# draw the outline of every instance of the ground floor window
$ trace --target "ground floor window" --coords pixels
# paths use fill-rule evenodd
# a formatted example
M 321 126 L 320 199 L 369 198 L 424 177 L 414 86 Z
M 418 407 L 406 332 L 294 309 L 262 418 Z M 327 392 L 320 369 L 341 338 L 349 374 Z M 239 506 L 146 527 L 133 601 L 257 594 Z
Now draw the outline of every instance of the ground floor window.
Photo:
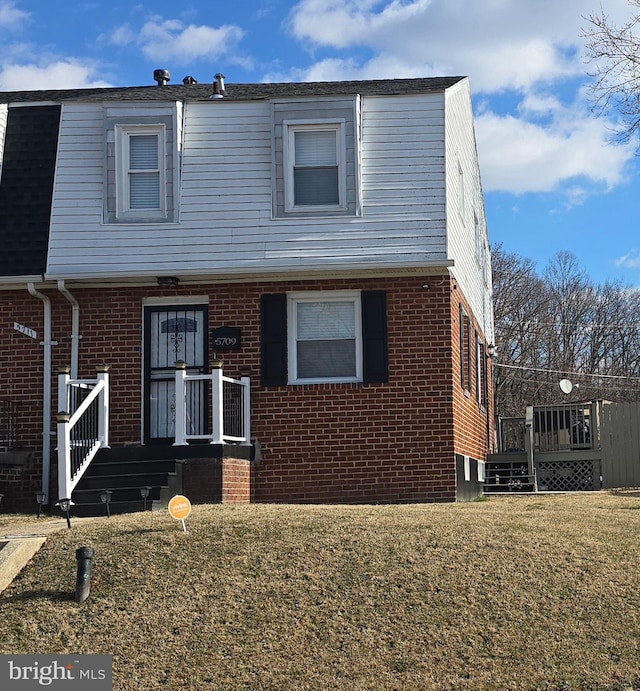
M 360 293 L 324 293 L 288 294 L 289 374 L 289 383 L 303 383 L 323 381 L 362 381 L 362 341 Z
M 332 291 L 328 290 L 262 295 L 262 343 L 261 380 L 263 386 L 279 386 L 290 384 L 349 382 L 382 383 L 388 381 L 388 365 L 386 293 L 382 291 Z

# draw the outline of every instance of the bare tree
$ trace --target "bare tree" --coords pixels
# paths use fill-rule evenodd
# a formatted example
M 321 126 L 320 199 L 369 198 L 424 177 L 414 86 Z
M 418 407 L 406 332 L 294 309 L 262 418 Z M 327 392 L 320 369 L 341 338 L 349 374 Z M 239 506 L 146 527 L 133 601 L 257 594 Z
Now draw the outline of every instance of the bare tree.
M 602 8 L 599 12 L 593 13 L 586 18 L 590 25 L 583 33 L 588 56 L 594 68 L 590 75 L 594 78 L 591 90 L 596 110 L 601 113 L 616 111 L 620 118 L 619 126 L 616 130 L 616 138 L 622 142 L 628 142 L 640 132 L 640 0 L 628 0 L 629 5 L 638 8 L 639 12 L 634 11 L 630 20 L 619 26 L 614 23 Z
M 560 251 L 552 258 L 545 272 L 545 288 L 550 300 L 550 310 L 552 318 L 547 331 L 549 348 L 549 366 L 560 370 L 573 371 L 578 363 L 583 361 L 588 350 L 591 333 L 592 311 L 595 303 L 594 288 L 587 274 L 579 265 L 575 255 L 567 251 Z
M 567 400 L 558 385 L 561 378 L 569 378 L 577 385 L 571 395 L 571 400 L 640 400 L 640 290 L 628 288 L 619 282 L 608 282 L 603 285 L 595 285 L 572 253 L 565 251 L 555 254 L 540 276 L 533 261 L 505 252 L 499 244 L 492 251 L 495 323 L 496 327 L 495 400 L 497 414 L 504 416 L 521 416 L 527 404 L 541 405 L 558 403 Z
M 496 348 L 497 362 L 505 366 L 495 368 L 495 393 L 500 415 L 521 415 L 525 406 L 536 399 L 539 386 L 535 370 L 548 365 L 541 359 L 540 336 L 544 322 L 550 319 L 547 310 L 548 299 L 543 282 L 536 272 L 536 266 L 533 261 L 505 251 L 500 244 L 492 249 L 492 262 L 494 301 L 494 313 L 496 328 Z

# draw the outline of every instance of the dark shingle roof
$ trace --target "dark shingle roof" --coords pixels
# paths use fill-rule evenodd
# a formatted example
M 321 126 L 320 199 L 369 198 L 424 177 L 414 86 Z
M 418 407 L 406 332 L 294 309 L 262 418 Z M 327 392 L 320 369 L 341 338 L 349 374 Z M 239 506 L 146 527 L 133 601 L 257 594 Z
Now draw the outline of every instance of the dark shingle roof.
M 454 77 L 323 82 L 248 83 L 226 84 L 226 100 L 256 100 L 274 98 L 287 98 L 301 96 L 323 96 L 355 94 L 372 95 L 389 95 L 437 92 L 452 86 L 465 77 Z M 212 83 L 198 83 L 200 84 L 127 87 L 121 87 L 31 91 L 0 92 L 0 103 L 37 102 L 58 102 L 147 101 L 204 100 L 211 98 L 212 90 Z
M 0 255 L 0 276 L 14 276 L 43 274 L 46 267 L 48 236 L 60 113 L 60 105 L 9 108 L 0 183 L 0 240 L 2 248 Z

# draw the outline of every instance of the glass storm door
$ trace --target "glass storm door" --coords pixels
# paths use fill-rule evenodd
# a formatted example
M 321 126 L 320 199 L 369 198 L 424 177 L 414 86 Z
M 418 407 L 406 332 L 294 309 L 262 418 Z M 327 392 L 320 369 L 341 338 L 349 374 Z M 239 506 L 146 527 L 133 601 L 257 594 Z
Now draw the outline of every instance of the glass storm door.
M 206 370 L 207 341 L 206 336 L 208 320 L 206 306 L 183 306 L 169 307 L 145 307 L 145 409 L 144 436 L 147 443 L 173 442 L 175 435 L 175 362 L 181 361 L 187 362 L 187 374 L 202 373 Z M 203 382 L 189 382 L 187 388 L 187 434 L 205 434 L 207 408 Z

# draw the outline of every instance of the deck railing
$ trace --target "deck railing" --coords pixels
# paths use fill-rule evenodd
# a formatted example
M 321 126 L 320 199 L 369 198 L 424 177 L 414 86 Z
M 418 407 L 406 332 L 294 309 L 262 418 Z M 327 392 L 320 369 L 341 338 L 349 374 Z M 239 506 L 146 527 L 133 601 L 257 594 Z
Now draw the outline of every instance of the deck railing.
M 525 451 L 527 447 L 526 439 L 528 430 L 532 430 L 532 444 L 534 452 L 551 452 L 590 449 L 596 448 L 598 435 L 597 424 L 597 417 L 594 413 L 594 403 L 571 403 L 569 404 L 538 406 L 527 406 L 526 417 L 510 417 L 498 419 L 498 450 L 504 453 Z
M 18 447 L 18 416 L 20 403 L 8 399 L 0 398 L 0 449 L 12 449 Z
M 525 452 L 525 417 L 502 417 L 497 419 L 498 447 L 498 451 L 505 453 Z
M 593 403 L 568 403 L 559 405 L 535 406 L 527 415 L 532 415 L 534 451 L 539 452 L 550 452 L 593 449 L 596 436 L 594 423 L 597 417 L 593 414 Z
M 68 368 L 64 368 L 60 371 L 58 381 L 57 449 L 58 453 L 58 500 L 71 499 L 72 492 L 100 448 L 108 447 L 109 390 L 108 369 L 105 365 L 99 369 L 95 379 L 71 379 Z
M 214 361 L 211 374 L 187 374 L 185 362 L 176 362 L 175 381 L 175 446 L 186 445 L 192 440 L 207 441 L 211 444 L 236 443 L 249 446 L 251 440 L 250 423 L 250 381 L 248 376 L 243 376 L 238 380 L 224 376 L 221 361 Z M 193 425 L 188 412 L 193 408 L 192 402 L 194 398 L 206 394 L 207 388 L 210 388 L 210 422 L 206 433 L 199 433 L 192 431 L 198 425 Z

